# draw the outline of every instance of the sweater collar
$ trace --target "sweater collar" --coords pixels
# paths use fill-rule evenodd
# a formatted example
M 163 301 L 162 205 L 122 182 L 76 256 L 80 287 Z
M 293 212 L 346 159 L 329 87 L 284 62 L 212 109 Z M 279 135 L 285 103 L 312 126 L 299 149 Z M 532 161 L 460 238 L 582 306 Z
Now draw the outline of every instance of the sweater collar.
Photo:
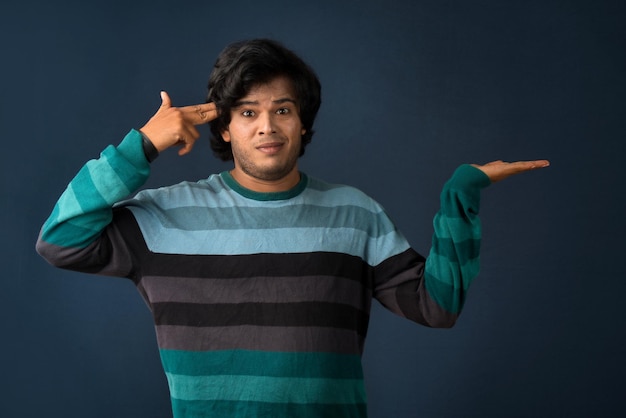
M 236 181 L 228 171 L 223 171 L 220 176 L 227 186 L 237 193 L 247 198 L 259 201 L 270 201 L 287 200 L 297 196 L 305 190 L 308 184 L 308 176 L 304 173 L 300 172 L 300 180 L 298 184 L 289 190 L 278 192 L 268 192 L 266 193 L 253 191 L 242 186 Z

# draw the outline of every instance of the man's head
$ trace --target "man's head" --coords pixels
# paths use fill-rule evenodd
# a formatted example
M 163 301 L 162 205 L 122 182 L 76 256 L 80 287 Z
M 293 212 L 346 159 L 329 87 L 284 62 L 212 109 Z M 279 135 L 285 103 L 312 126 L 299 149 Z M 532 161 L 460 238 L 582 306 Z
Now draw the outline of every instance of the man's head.
M 299 156 L 304 153 L 306 145 L 311 141 L 313 133 L 313 124 L 321 102 L 321 89 L 319 81 L 313 70 L 294 53 L 275 41 L 264 39 L 258 39 L 234 43 L 226 47 L 218 57 L 209 79 L 207 102 L 215 102 L 220 116 L 209 124 L 212 133 L 211 146 L 216 156 L 225 161 L 233 159 L 231 144 L 222 138 L 222 133 L 227 130 L 231 120 L 231 109 L 254 88 L 271 82 L 278 78 L 285 77 L 291 81 L 296 97 L 298 111 L 304 132 L 302 136 Z

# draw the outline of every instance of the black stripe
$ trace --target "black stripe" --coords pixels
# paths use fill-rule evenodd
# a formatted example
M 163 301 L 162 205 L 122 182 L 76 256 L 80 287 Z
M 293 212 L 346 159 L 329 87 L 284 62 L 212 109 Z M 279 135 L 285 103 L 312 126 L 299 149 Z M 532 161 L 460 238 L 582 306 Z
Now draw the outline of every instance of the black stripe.
M 143 268 L 143 275 L 189 277 L 232 278 L 263 277 L 297 277 L 305 273 L 309 276 L 329 276 L 342 277 L 357 280 L 371 289 L 372 268 L 364 262 L 360 258 L 344 254 L 324 252 L 314 252 L 316 253 L 280 254 L 225 255 L 198 255 L 154 254 L 151 258 L 150 263 Z
M 199 327 L 217 327 L 247 325 L 293 327 L 327 327 L 354 330 L 360 335 L 365 336 L 367 329 L 369 318 L 368 314 L 353 307 L 340 304 L 320 302 L 274 303 L 205 304 L 200 304 L 169 302 L 162 302 L 151 305 L 156 325 L 173 325 Z

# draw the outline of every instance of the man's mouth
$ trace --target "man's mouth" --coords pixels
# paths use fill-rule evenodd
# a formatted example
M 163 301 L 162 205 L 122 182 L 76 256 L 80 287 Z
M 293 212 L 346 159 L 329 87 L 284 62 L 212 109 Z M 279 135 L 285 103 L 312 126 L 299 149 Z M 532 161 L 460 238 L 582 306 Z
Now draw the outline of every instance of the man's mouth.
M 267 142 L 269 143 L 264 143 L 257 146 L 256 148 L 261 152 L 268 154 L 272 154 L 276 153 L 280 151 L 284 145 L 284 143 L 280 142 Z

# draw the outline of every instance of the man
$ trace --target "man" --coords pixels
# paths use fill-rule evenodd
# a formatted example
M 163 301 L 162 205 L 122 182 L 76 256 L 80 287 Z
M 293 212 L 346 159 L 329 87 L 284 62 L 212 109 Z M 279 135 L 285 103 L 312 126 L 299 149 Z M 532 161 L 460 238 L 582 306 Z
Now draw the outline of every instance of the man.
M 208 103 L 176 108 L 164 91 L 160 110 L 138 131 L 133 129 L 117 147 L 108 146 L 98 160 L 89 161 L 71 182 L 44 225 L 37 244 L 38 252 L 55 266 L 93 273 L 125 277 L 132 279 L 153 312 L 158 343 L 176 417 L 302 417 L 367 416 L 361 360 L 372 296 L 396 314 L 427 326 L 452 327 L 462 307 L 467 289 L 478 270 L 480 227 L 477 215 L 481 188 L 510 175 L 549 165 L 544 161 L 460 166 L 444 187 L 430 254 L 427 259 L 414 252 L 377 203 L 354 188 L 328 184 L 298 171 L 298 160 L 313 135 L 313 123 L 320 104 L 320 85 L 313 71 L 297 55 L 271 40 L 254 40 L 230 45 L 219 56 L 209 80 Z M 201 180 L 138 193 L 134 199 L 121 200 L 144 184 L 150 173 L 149 161 L 168 148 L 180 145 L 179 155 L 187 154 L 200 135 L 194 125 L 211 123 L 213 151 L 221 158 L 234 161 L 234 169 Z

